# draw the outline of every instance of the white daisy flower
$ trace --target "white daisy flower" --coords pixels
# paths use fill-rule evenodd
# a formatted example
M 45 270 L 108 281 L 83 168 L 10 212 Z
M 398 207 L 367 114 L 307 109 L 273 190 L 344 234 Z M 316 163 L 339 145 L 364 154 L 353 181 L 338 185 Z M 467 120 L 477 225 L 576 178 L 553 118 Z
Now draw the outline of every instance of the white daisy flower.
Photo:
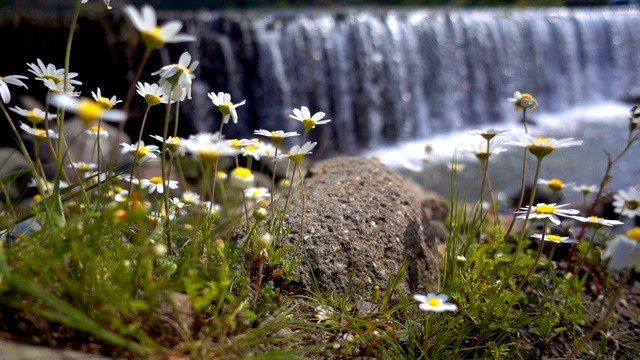
M 245 197 L 252 200 L 259 201 L 270 197 L 270 193 L 268 188 L 264 187 L 250 187 L 243 190 Z
M 447 302 L 448 298 L 448 295 L 442 294 L 429 293 L 426 295 L 417 294 L 413 295 L 413 299 L 419 302 L 419 309 L 423 311 L 431 311 L 438 312 L 451 311 L 455 311 L 459 308 L 455 304 Z
M 231 118 L 234 123 L 237 123 L 238 117 L 236 109 L 238 107 L 245 104 L 246 100 L 244 100 L 236 104 L 231 101 L 231 96 L 229 93 L 219 92 L 216 94 L 213 92 L 209 92 L 208 96 L 211 100 L 215 106 L 217 106 L 223 117 L 222 121 L 225 125 Z
M 180 198 L 176 197 L 172 197 L 174 198 L 170 198 L 169 200 L 176 208 L 180 210 L 191 205 L 180 200 Z
M 92 96 L 95 101 L 100 104 L 103 108 L 107 109 L 111 109 L 112 108 L 118 103 L 122 102 L 122 100 L 117 100 L 116 96 L 112 96 L 111 98 L 107 98 L 102 96 L 100 88 L 97 88 L 97 92 L 92 92 Z
M 261 250 L 267 248 L 272 241 L 273 237 L 270 233 L 266 232 L 259 237 L 258 238 L 257 242 L 258 250 Z
M 527 108 L 534 109 L 538 106 L 538 102 L 536 100 L 531 94 L 525 93 L 521 93 L 515 90 L 513 98 L 508 98 L 508 101 L 513 102 L 516 110 L 527 109 Z
M 273 158 L 275 157 L 277 148 L 276 147 L 273 143 L 267 142 L 259 142 L 257 145 L 257 153 L 258 153 L 260 157 L 264 157 Z
M 24 117 L 28 120 L 34 125 L 46 120 L 52 120 L 58 117 L 56 114 L 47 113 L 42 110 L 37 108 L 33 108 L 30 110 L 20 108 L 20 107 L 15 106 L 8 109 Z
M 184 191 L 182 195 L 182 200 L 185 204 L 192 205 L 198 205 L 200 202 L 200 195 L 192 191 Z
M 246 146 L 253 145 L 255 145 L 259 143 L 259 139 L 231 139 L 225 141 L 228 145 L 238 149 L 240 149 Z
M 179 59 L 178 63 L 165 66 L 159 70 L 151 74 L 154 75 L 159 75 L 161 78 L 160 85 L 166 88 L 164 92 L 168 94 L 172 86 L 177 86 L 186 90 L 186 94 L 189 99 L 191 99 L 191 89 L 192 81 L 196 76 L 192 73 L 197 67 L 199 63 L 198 61 L 191 62 L 191 56 L 189 52 L 183 52 Z
M 532 207 L 529 215 L 528 219 L 543 219 L 547 218 L 555 224 L 559 226 L 561 222 L 557 216 L 561 216 L 573 218 L 573 215 L 577 215 L 580 211 L 573 209 L 559 209 L 562 207 L 568 206 L 569 204 L 556 205 L 555 203 L 549 204 L 542 203 L 538 203 L 537 205 Z M 515 213 L 519 214 L 516 218 L 522 219 L 526 219 L 526 214 L 529 207 L 530 206 L 525 206 Z
M 202 160 L 208 162 L 214 162 L 221 157 L 228 156 L 234 156 L 239 154 L 240 150 L 229 145 L 225 142 L 218 141 L 214 141 L 215 134 L 208 134 L 209 136 L 199 136 L 191 138 L 185 141 L 186 150 Z
M 226 181 L 227 177 L 228 179 L 228 174 L 225 172 L 220 170 L 216 172 L 215 177 L 217 180 L 222 181 Z
M 54 132 L 54 131 L 50 129 L 46 130 L 32 127 L 27 124 L 20 122 L 20 129 L 21 129 L 33 137 L 34 140 L 38 142 L 45 140 L 48 138 L 58 139 L 58 134 Z
M 88 129 L 84 131 L 85 134 L 90 137 L 99 139 L 99 141 L 106 140 L 109 136 L 109 132 L 107 131 L 103 128 L 97 125 L 93 125 Z
M 469 132 L 468 133 L 472 135 L 478 135 L 482 137 L 487 140 L 490 140 L 499 135 L 504 135 L 504 133 L 510 131 L 508 130 L 501 130 L 495 129 L 491 128 L 493 129 L 481 130 L 473 130 Z M 432 147 L 430 151 L 427 147 L 426 151 L 429 152 L 432 150 Z
M 527 134 L 518 134 L 517 137 L 519 141 L 514 141 L 510 140 L 505 142 L 505 145 L 512 145 L 526 148 L 534 155 L 539 158 L 541 158 L 551 153 L 556 149 L 574 146 L 578 146 L 582 144 L 582 140 L 575 140 L 572 138 L 559 139 L 542 137 L 534 137 Z
M 614 212 L 630 218 L 633 218 L 640 215 L 640 191 L 635 187 L 631 187 L 627 190 L 619 190 L 617 194 L 614 194 L 614 201 L 612 205 L 614 206 Z
M 326 114 L 323 112 L 316 112 L 312 117 L 309 110 L 306 106 L 302 106 L 301 109 L 294 108 L 293 111 L 294 115 L 288 115 L 292 118 L 299 121 L 304 125 L 305 131 L 315 128 L 316 125 L 320 125 L 325 124 L 330 122 L 332 120 L 328 119 L 322 120 Z
M 551 191 L 556 192 L 574 184 L 575 183 L 565 183 L 561 180 L 556 178 L 553 178 L 548 180 L 542 179 L 538 179 L 538 184 L 542 185 L 546 185 Z
M 139 82 L 136 85 L 137 93 L 144 98 L 148 106 L 152 106 L 157 105 L 162 103 L 164 104 L 168 103 L 168 94 L 165 93 L 165 89 L 156 83 L 152 84 Z
M 575 185 L 570 187 L 572 190 L 580 192 L 585 196 L 591 193 L 596 192 L 600 189 L 598 185 Z
M 231 171 L 230 176 L 230 183 L 234 188 L 241 189 L 246 189 L 252 186 L 255 178 L 253 174 L 250 169 L 242 167 L 236 167 Z
M 28 71 L 35 75 L 35 79 L 42 81 L 48 79 L 52 80 L 56 84 L 64 82 L 64 78 L 65 72 L 64 68 L 58 69 L 51 63 L 45 66 L 45 65 L 38 57 L 37 64 L 27 63 L 27 65 L 30 69 Z M 82 85 L 82 82 L 73 79 L 78 76 L 78 73 L 70 72 L 67 77 L 68 84 L 75 85 Z
M 461 162 L 454 161 L 446 164 L 450 171 L 461 171 L 465 169 L 467 165 L 466 164 Z
M 100 119 L 117 122 L 122 122 L 127 119 L 127 115 L 124 111 L 112 109 L 106 109 L 99 103 L 93 99 L 83 98 L 79 99 L 59 94 L 54 94 L 50 102 L 57 107 L 64 108 L 68 111 L 75 113 L 83 122 L 87 127 L 95 120 Z
M 160 152 L 159 147 L 155 145 L 145 145 L 144 141 L 140 141 L 139 143 L 131 144 L 123 143 L 119 144 L 124 148 L 120 152 L 123 154 L 129 153 L 141 159 L 146 157 L 151 159 L 155 159 Z
M 544 241 L 546 241 L 557 244 L 564 243 L 578 243 L 579 241 L 575 239 L 569 238 L 571 237 L 566 237 L 553 234 L 547 234 L 545 235 L 544 236 Z M 543 239 L 543 234 L 532 234 L 531 237 L 536 239 L 539 240 Z
M 205 202 L 201 202 L 201 209 L 207 213 L 214 215 L 218 214 L 221 212 L 222 208 L 219 204 L 214 204 L 210 201 L 203 201 Z
M 52 93 L 66 95 L 72 97 L 79 97 L 82 92 L 75 91 L 75 87 L 71 84 L 67 84 L 66 89 L 64 87 L 64 83 L 62 82 L 57 83 L 52 79 L 44 79 L 43 82 L 44 84 Z
M 143 41 L 148 48 L 153 49 L 159 49 L 166 43 L 188 42 L 197 40 L 194 36 L 186 34 L 178 34 L 184 25 L 179 21 L 170 21 L 159 27 L 157 24 L 156 13 L 152 6 L 144 4 L 139 12 L 133 5 L 126 5 L 124 11 L 134 26 L 140 33 Z
M 492 155 L 496 155 L 502 152 L 507 151 L 507 149 L 498 146 L 500 143 L 496 141 L 489 141 L 489 145 L 487 150 L 487 141 L 483 141 L 479 142 L 471 143 L 461 148 L 462 151 L 472 154 L 480 160 L 486 160 Z
M 81 162 L 72 162 L 72 163 L 68 165 L 68 167 L 78 169 L 76 170 L 85 171 L 91 171 L 97 169 L 97 164 L 92 163 L 88 163 L 80 161 Z
M 174 136 L 170 136 L 166 139 L 164 139 L 160 136 L 156 135 L 151 135 L 149 136 L 160 142 L 164 142 L 167 148 L 175 154 L 181 157 L 185 155 L 186 151 L 186 146 L 184 141 L 180 137 Z
M 256 145 L 247 145 L 241 149 L 241 152 L 242 156 L 247 157 L 252 157 L 256 160 L 260 161 L 261 155 L 260 148 Z
M 11 99 L 11 95 L 9 91 L 8 84 L 19 86 L 29 89 L 20 79 L 29 79 L 25 76 L 19 75 L 9 75 L 4 77 L 0 76 L 0 99 L 5 103 L 9 103 Z
M 573 218 L 581 222 L 586 222 L 590 224 L 593 228 L 597 229 L 603 227 L 601 226 L 606 226 L 611 227 L 617 225 L 621 225 L 624 223 L 623 222 L 616 220 L 608 220 L 595 216 L 586 217 L 578 216 L 573 216 Z
M 41 178 L 37 180 L 33 178 L 31 178 L 29 183 L 28 184 L 29 187 L 37 187 L 39 182 L 42 187 L 45 193 L 49 193 L 53 192 L 54 188 L 54 183 L 45 179 Z M 69 187 L 67 183 L 63 181 L 59 181 L 59 188 L 62 189 Z
M 317 142 L 307 142 L 301 147 L 298 145 L 293 146 L 286 154 L 279 154 L 276 160 L 281 160 L 287 158 L 296 163 L 299 163 L 304 155 L 311 154 L 311 150 L 317 145 Z
M 634 267 L 636 272 L 640 271 L 640 227 L 634 227 L 634 228 L 626 232 L 626 234 L 617 236 L 613 239 L 607 242 L 605 251 L 603 255 L 603 259 L 609 259 L 608 268 L 615 270 L 619 270 L 625 268 Z
M 178 189 L 178 181 L 172 180 L 162 181 L 162 177 L 156 176 L 149 179 L 144 179 L 140 180 L 140 184 L 143 189 L 149 188 L 148 192 L 151 194 L 155 192 L 162 194 L 166 188 L 173 189 Z
M 278 145 L 283 142 L 285 138 L 290 137 L 297 136 L 301 135 L 296 132 L 285 132 L 280 130 L 272 131 L 270 131 L 261 129 L 259 130 L 255 130 L 254 133 L 256 135 L 260 135 L 264 136 L 269 137 L 271 138 L 274 144 Z

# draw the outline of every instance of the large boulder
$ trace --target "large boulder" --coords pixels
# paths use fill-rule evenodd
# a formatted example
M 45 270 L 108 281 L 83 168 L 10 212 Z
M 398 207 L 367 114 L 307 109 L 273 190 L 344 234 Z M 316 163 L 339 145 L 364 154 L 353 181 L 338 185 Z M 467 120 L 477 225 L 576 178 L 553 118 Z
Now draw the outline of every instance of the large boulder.
M 292 245 L 305 259 L 298 270 L 303 285 L 310 287 L 314 277 L 320 289 L 327 291 L 344 292 L 360 287 L 371 289 L 377 284 L 384 290 L 390 278 L 397 274 L 404 259 L 408 259 L 408 269 L 400 287 L 402 292 L 436 291 L 440 264 L 431 227 L 420 202 L 423 195 L 421 191 L 388 167 L 374 160 L 361 157 L 337 157 L 317 163 L 310 168 L 304 181 L 306 193 L 303 241 L 299 244 L 299 231 L 301 223 L 302 199 L 299 190 L 292 196 L 285 222 L 294 229 L 284 242 Z

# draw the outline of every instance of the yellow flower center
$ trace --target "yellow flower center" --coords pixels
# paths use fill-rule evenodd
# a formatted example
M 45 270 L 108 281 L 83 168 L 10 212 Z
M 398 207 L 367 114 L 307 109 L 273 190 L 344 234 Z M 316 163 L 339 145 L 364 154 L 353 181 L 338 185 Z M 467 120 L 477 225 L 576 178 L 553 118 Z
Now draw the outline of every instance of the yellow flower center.
M 47 138 L 47 132 L 42 129 L 32 129 L 36 132 L 33 135 L 33 137 L 39 140 L 42 140 Z
M 239 177 L 245 179 L 249 179 L 253 176 L 251 170 L 250 170 L 247 168 L 242 167 L 238 167 L 233 170 L 233 172 L 234 174 Z
M 219 105 L 218 107 L 220 112 L 224 115 L 229 115 L 230 113 L 230 108 L 233 107 L 233 103 L 231 102 L 227 102 L 229 103 Z
M 482 161 L 484 161 L 488 159 L 490 155 L 490 154 L 485 151 L 487 150 L 482 150 L 476 153 L 475 154 L 476 158 L 477 158 Z
M 85 125 L 97 119 L 101 116 L 105 109 L 97 102 L 92 100 L 86 99 L 81 99 L 78 104 L 76 110 L 78 115 L 85 123 Z
M 137 153 L 135 149 L 133 151 L 137 156 L 142 157 L 148 153 L 148 148 L 145 146 L 140 146 L 137 151 Z
M 539 142 L 544 144 L 546 142 L 550 139 L 549 138 L 543 137 L 536 137 L 536 138 Z
M 141 37 L 146 46 L 151 49 L 158 49 L 162 47 L 165 43 L 165 39 L 161 36 L 160 32 L 161 28 L 157 26 L 151 31 L 147 31 L 141 32 Z
M 227 177 L 227 174 L 223 171 L 219 171 L 216 173 L 216 177 L 219 178 L 223 178 L 223 179 Z
M 219 153 L 212 149 L 202 148 L 203 149 L 198 149 L 196 150 L 198 154 L 203 161 L 206 161 L 213 162 L 220 158 L 220 154 Z
M 554 150 L 554 148 L 550 146 L 534 145 L 530 145 L 527 147 L 530 153 L 531 153 L 539 159 L 540 159 L 549 154 Z
M 625 207 L 628 209 L 632 210 L 636 210 L 640 205 L 640 202 L 639 204 L 638 200 L 632 199 L 631 200 L 627 200 L 625 203 Z
M 626 236 L 629 238 L 637 241 L 640 242 L 640 227 L 635 227 L 630 230 L 626 232 Z
M 97 101 L 98 104 L 104 109 L 110 109 L 115 105 L 111 103 L 110 99 L 104 97 L 100 97 Z
M 427 299 L 427 303 L 432 306 L 436 307 L 441 305 L 443 301 L 436 297 L 430 297 Z
M 58 76 L 47 74 L 45 74 L 41 77 L 44 79 L 49 79 L 53 80 L 56 84 L 63 82 L 63 78 L 62 78 Z
M 293 162 L 298 163 L 300 162 L 304 154 L 300 153 L 294 155 L 290 155 L 290 158 Z
M 555 206 L 546 204 L 538 204 L 535 208 L 535 212 L 539 214 L 555 214 L 557 209 L 556 208 Z
M 535 101 L 535 99 L 531 94 L 527 93 L 522 93 L 521 96 L 521 98 L 527 100 L 531 100 Z
M 554 178 L 550 180 L 547 186 L 553 191 L 555 192 L 560 190 L 564 187 L 564 183 L 560 179 Z
M 256 189 L 254 189 L 251 194 L 252 194 L 253 197 L 258 197 L 260 194 L 261 193 L 260 190 Z
M 236 139 L 232 139 L 230 145 L 233 147 L 239 148 L 242 147 L 240 140 Z
M 595 216 L 591 216 L 587 219 L 590 221 L 594 221 L 596 222 L 602 219 L 602 218 Z
M 26 117 L 31 123 L 36 124 L 37 124 L 44 120 L 44 117 L 36 115 L 34 110 L 30 110 L 29 109 L 28 114 Z
M 160 104 L 162 101 L 161 97 L 155 94 L 145 94 L 145 99 L 146 103 L 150 106 L 152 106 Z
M 247 152 L 254 152 L 258 149 L 255 146 L 249 145 L 245 147 L 244 146 L 244 150 Z
M 545 240 L 546 239 L 550 241 L 557 242 L 561 242 L 564 238 L 560 236 L 551 234 L 549 234 L 545 236 Z
M 316 126 L 316 121 L 312 119 L 307 118 L 302 121 L 304 127 L 306 131 L 308 131 Z
M 156 184 L 162 184 L 163 180 L 162 182 L 162 177 L 158 176 L 155 176 L 149 179 L 150 182 Z
M 183 73 L 190 74 L 190 70 L 187 68 L 178 64 L 173 64 L 173 66 L 177 67 L 179 70 L 172 76 L 168 78 L 167 79 L 168 82 L 174 85 L 177 85 L 179 80 Z
M 100 126 L 95 125 L 91 127 L 90 130 L 91 131 L 96 133 L 100 133 L 104 131 Z

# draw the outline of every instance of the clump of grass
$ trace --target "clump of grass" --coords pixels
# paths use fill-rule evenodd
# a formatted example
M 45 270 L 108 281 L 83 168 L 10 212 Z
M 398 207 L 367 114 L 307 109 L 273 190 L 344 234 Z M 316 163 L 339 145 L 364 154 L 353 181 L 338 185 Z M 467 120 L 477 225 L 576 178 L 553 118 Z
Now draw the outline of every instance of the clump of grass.
M 563 347 L 569 359 L 581 351 L 598 356 L 606 352 L 608 337 L 590 345 L 589 340 L 607 323 L 633 266 L 638 268 L 639 259 L 622 255 L 637 246 L 640 232 L 637 228 L 613 238 L 607 230 L 621 222 L 593 217 L 595 206 L 600 201 L 612 167 L 638 139 L 636 106 L 631 111 L 628 142 L 618 156 L 607 155 L 609 162 L 590 212 L 584 215 L 556 204 L 533 204 L 542 159 L 561 148 L 580 145 L 580 141 L 528 136 L 526 113 L 538 106 L 534 96 L 517 92 L 511 100 L 523 114 L 526 134 L 507 144 L 524 147 L 523 170 L 530 153 L 537 161 L 532 197 L 522 199 L 507 228 L 502 229 L 489 170 L 491 156 L 505 150 L 499 140 L 504 131 L 494 129 L 474 132 L 483 140 L 469 149 L 483 165 L 478 200 L 460 199 L 455 175 L 452 171 L 448 232 L 439 287 L 426 294 L 405 294 L 398 290 L 408 268 L 407 262 L 385 284 L 385 291 L 360 285 L 343 294 L 321 292 L 318 286 L 298 290 L 294 271 L 304 265 L 304 250 L 282 244 L 292 229 L 282 224 L 292 195 L 305 197 L 303 159 L 317 144 L 306 141 L 310 130 L 329 122 L 322 111 L 312 115 L 307 107 L 295 108 L 291 117 L 303 125 L 302 142 L 286 150 L 280 147 L 286 138 L 300 135 L 294 131 L 256 129 L 254 134 L 271 139 L 224 139 L 224 127 L 240 121 L 231 95 L 223 92 L 208 94 L 221 116 L 219 131 L 178 137 L 179 106 L 187 106 L 198 63 L 185 51 L 177 62 L 152 73 L 159 76 L 157 84 L 139 83 L 143 71 L 139 70 L 124 102 L 93 91 L 93 98 L 80 98 L 74 87 L 82 85 L 68 67 L 74 28 L 82 2 L 78 0 L 63 69 L 40 62 L 30 65 L 31 72 L 49 89 L 44 110 L 9 108 L 32 123 L 21 127 L 37 144 L 33 160 L 22 140 L 18 145 L 28 162 L 35 196 L 11 196 L 7 186 L 20 174 L 10 174 L 1 182 L 6 206 L 0 217 L 3 245 L 0 249 L 0 324 L 5 332 L 42 344 L 68 346 L 93 352 L 137 358 L 176 354 L 194 358 L 343 358 L 357 356 L 396 359 L 439 358 L 525 358 L 546 356 L 553 344 L 575 338 Z M 152 136 L 160 145 L 146 144 L 141 132 L 134 144 L 120 144 L 131 161 L 118 167 L 118 153 L 106 154 L 101 150 L 106 120 L 119 123 L 115 144 L 119 142 L 134 91 L 147 103 L 142 129 L 153 106 L 165 107 L 163 133 Z M 142 69 L 150 53 L 170 43 L 195 40 L 193 36 L 180 33 L 178 24 L 160 26 L 129 5 L 123 9 L 140 34 L 146 52 L 138 69 Z M 90 162 L 77 161 L 68 149 L 78 139 L 67 139 L 63 130 L 70 112 L 85 125 Z M 22 139 L 5 105 L 11 101 L 8 85 L 24 86 L 25 76 L 0 77 L 1 109 L 17 139 Z M 616 194 L 618 212 L 630 217 L 638 214 L 640 191 L 632 189 Z M 270 187 L 256 187 L 254 170 L 261 157 L 275 162 Z M 594 305 L 586 291 L 595 278 L 605 291 L 617 284 L 613 298 Z M 55 176 L 48 180 L 39 156 L 40 147 L 47 146 L 55 156 Z M 585 224 L 576 240 L 551 232 L 551 226 L 573 223 Z M 564 241 L 577 243 L 568 261 L 554 261 L 554 252 Z M 187 188 L 186 172 L 195 173 L 203 180 L 195 188 Z M 276 185 L 276 166 L 287 166 L 285 185 Z M 142 170 L 152 162 L 159 172 L 155 177 L 141 178 Z M 528 223 L 542 220 L 542 232 L 533 237 Z M 624 349 L 630 358 L 639 355 L 639 346 Z M 50 120 L 56 120 L 59 134 L 48 128 Z M 627 269 L 622 279 L 617 278 L 615 270 Z M 301 217 L 299 235 L 303 236 L 305 216 Z M 142 13 L 154 12 L 146 5 Z

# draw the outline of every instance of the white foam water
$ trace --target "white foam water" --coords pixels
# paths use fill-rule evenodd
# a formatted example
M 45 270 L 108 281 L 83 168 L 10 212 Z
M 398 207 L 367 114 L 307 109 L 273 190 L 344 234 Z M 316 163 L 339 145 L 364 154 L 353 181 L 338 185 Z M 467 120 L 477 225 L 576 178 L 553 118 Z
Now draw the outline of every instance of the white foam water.
M 582 146 L 558 149 L 543 159 L 540 178 L 544 179 L 559 178 L 565 182 L 580 185 L 599 184 L 607 165 L 606 150 L 614 157 L 624 148 L 627 140 L 631 105 L 619 102 L 605 102 L 596 105 L 580 107 L 557 113 L 539 113 L 535 110 L 528 112 L 528 130 L 530 135 L 558 138 L 572 137 L 583 142 Z M 499 138 L 503 140 L 515 140 L 515 135 L 525 131 L 521 120 L 522 114 L 514 111 L 513 119 L 478 129 L 461 129 L 445 134 L 365 152 L 364 156 L 375 156 L 383 163 L 412 178 L 427 188 L 448 196 L 451 180 L 449 166 L 454 158 L 466 166 L 457 173 L 457 187 L 463 197 L 475 198 L 478 194 L 482 171 L 478 160 L 471 154 L 461 150 L 470 143 L 484 141 L 477 135 L 471 135 L 468 131 L 492 128 L 509 131 Z M 493 185 L 502 200 L 506 201 L 519 191 L 522 171 L 523 149 L 517 146 L 501 145 L 508 150 L 490 158 L 490 177 Z M 612 191 L 640 184 L 640 144 L 635 143 L 623 158 L 615 164 L 612 172 L 613 178 L 604 190 Z M 565 188 L 562 195 L 567 202 L 582 202 L 582 194 Z M 536 159 L 528 154 L 527 183 L 532 183 Z M 426 162 L 425 146 L 430 143 L 433 149 Z

